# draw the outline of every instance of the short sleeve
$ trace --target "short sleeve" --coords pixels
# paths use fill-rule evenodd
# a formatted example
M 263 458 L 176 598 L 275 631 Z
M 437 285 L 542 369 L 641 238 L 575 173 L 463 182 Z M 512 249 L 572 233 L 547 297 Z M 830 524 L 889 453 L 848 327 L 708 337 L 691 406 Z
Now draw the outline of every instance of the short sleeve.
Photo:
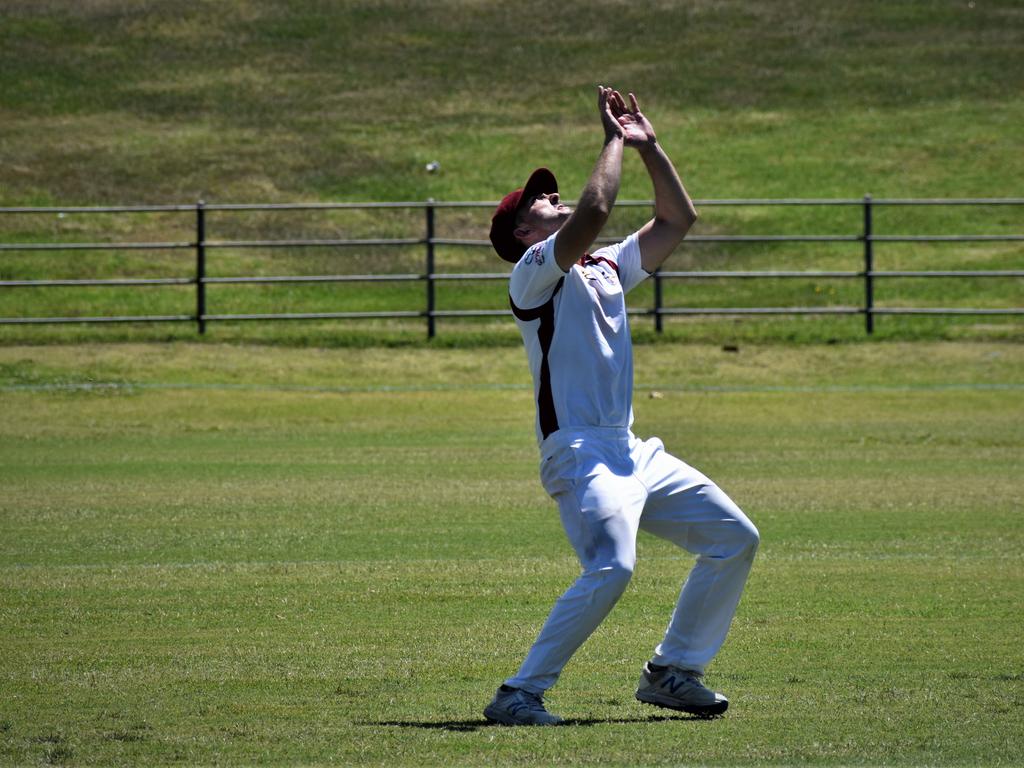
M 511 301 L 517 309 L 531 309 L 542 305 L 550 298 L 557 283 L 565 274 L 557 264 L 554 254 L 555 234 L 545 240 L 530 246 L 514 267 L 510 279 L 509 290 Z
M 618 268 L 619 281 L 622 286 L 623 292 L 627 293 L 639 284 L 650 275 L 641 265 L 641 256 L 639 244 L 639 233 L 635 232 L 624 240 L 616 244 L 602 248 L 593 254 L 593 258 L 603 258 L 614 262 Z

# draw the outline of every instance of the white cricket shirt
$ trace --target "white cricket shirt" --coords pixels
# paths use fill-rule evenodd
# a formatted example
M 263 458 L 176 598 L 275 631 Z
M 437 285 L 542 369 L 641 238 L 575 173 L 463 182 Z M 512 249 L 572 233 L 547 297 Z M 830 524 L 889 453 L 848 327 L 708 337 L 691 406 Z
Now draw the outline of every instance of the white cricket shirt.
M 633 372 L 632 349 L 624 295 L 649 275 L 641 266 L 637 232 L 620 242 L 585 256 L 566 273 L 558 266 L 554 254 L 556 234 L 528 248 L 510 275 L 510 303 L 525 345 L 533 380 L 537 407 L 536 428 L 538 444 L 558 429 L 594 427 L 630 428 L 633 420 L 632 403 Z

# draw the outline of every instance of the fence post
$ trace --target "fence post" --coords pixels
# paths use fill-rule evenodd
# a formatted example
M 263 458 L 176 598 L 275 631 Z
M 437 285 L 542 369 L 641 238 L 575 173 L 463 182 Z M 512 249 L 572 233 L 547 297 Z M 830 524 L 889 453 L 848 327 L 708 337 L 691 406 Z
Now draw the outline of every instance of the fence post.
M 205 278 L 205 204 L 203 200 L 199 200 L 196 205 L 196 282 L 197 286 L 196 307 L 198 330 L 200 334 L 205 334 L 205 321 L 204 317 L 206 313 Z
M 865 288 L 865 323 L 866 333 L 870 335 L 873 331 L 873 251 L 872 228 L 872 197 L 867 193 L 864 197 L 864 266 Z
M 435 265 L 434 243 L 435 231 L 435 219 L 434 198 L 428 198 L 425 210 L 426 214 L 426 291 L 428 340 L 434 338 L 436 330 L 435 325 L 435 285 L 434 281 Z
M 661 310 L 663 305 L 662 279 L 659 268 L 654 274 L 654 301 L 655 329 L 657 333 L 662 333 L 663 329 L 663 319 Z

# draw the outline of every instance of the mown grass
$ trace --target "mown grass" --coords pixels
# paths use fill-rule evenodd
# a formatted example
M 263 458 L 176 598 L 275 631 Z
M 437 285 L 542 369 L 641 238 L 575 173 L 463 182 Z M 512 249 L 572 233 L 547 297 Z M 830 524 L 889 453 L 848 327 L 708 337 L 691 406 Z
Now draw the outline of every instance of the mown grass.
M 496 684 L 515 667 L 555 597 L 576 570 L 552 506 L 537 484 L 529 379 L 520 349 L 309 349 L 181 344 L 0 348 L 0 517 L 0 640 L 4 656 L 0 759 L 13 764 L 341 764 L 566 765 L 775 764 L 1015 765 L 1024 760 L 1022 733 L 1020 459 L 1023 361 L 1018 344 L 919 343 L 842 346 L 741 347 L 649 345 L 637 349 L 637 433 L 658 433 L 672 449 L 715 477 L 758 523 L 764 543 L 728 643 L 712 669 L 711 682 L 727 691 L 734 704 L 726 719 L 702 723 L 643 708 L 631 699 L 639 666 L 656 642 L 690 561 L 662 542 L 642 536 L 638 572 L 619 606 L 572 663 L 549 700 L 571 725 L 553 731 L 487 727 L 479 714 Z

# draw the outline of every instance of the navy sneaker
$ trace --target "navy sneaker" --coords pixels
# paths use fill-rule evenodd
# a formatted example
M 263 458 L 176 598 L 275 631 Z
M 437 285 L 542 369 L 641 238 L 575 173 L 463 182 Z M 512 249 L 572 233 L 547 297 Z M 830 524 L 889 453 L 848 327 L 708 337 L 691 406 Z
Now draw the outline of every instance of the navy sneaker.
M 563 722 L 561 718 L 548 712 L 544 706 L 542 696 L 524 690 L 502 685 L 496 693 L 493 700 L 484 710 L 484 715 L 489 721 L 506 725 L 558 725 Z
M 712 717 L 723 714 L 728 707 L 728 701 L 725 696 L 709 689 L 702 684 L 699 673 L 673 666 L 660 666 L 648 662 L 644 667 L 635 696 L 638 701 L 656 706 L 685 712 L 704 717 Z

